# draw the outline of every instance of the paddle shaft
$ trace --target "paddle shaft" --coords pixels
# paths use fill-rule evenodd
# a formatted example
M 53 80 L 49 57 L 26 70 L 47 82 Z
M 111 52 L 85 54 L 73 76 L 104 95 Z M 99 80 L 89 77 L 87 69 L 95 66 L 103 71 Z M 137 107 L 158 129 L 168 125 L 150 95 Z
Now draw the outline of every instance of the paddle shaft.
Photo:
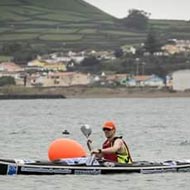
M 92 150 L 91 143 L 93 142 L 89 139 L 87 139 L 87 146 L 90 152 Z

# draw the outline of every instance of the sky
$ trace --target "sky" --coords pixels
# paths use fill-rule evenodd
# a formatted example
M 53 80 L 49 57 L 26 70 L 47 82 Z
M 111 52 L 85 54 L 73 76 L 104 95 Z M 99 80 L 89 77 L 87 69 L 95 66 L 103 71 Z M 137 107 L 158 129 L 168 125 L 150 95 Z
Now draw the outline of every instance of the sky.
M 190 0 L 83 0 L 97 7 L 105 12 L 109 13 L 109 14 L 118 18 L 123 18 L 127 16 L 128 14 L 128 10 L 133 9 L 143 10 L 144 11 L 151 14 L 149 18 L 154 19 L 165 19 L 190 20 Z

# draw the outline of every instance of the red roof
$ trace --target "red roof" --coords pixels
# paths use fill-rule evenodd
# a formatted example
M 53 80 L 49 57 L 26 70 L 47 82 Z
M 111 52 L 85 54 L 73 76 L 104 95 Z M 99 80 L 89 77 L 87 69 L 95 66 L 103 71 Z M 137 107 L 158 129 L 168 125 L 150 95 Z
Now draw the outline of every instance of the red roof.
M 12 72 L 16 72 L 24 70 L 18 65 L 12 62 L 4 62 L 0 64 L 0 69 L 3 71 Z

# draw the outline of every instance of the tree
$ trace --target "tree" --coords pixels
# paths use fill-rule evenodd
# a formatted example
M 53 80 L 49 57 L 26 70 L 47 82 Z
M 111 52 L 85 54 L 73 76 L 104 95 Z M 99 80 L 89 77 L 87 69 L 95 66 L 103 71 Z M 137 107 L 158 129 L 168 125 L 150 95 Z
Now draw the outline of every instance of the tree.
M 92 56 L 85 58 L 80 64 L 77 69 L 78 70 L 82 72 L 98 73 L 100 70 L 100 66 L 101 68 L 100 62 L 96 57 Z
M 118 57 L 122 57 L 124 53 L 122 49 L 120 48 L 116 48 L 118 49 L 115 49 L 114 53 L 115 57 L 120 58 Z
M 149 54 L 154 54 L 155 52 L 159 52 L 161 49 L 161 44 L 159 40 L 158 41 L 156 33 L 152 30 L 150 30 L 145 41 L 144 46 L 145 51 L 151 53 Z
M 24 51 L 29 50 L 31 50 L 31 46 L 27 43 L 22 43 L 14 42 L 12 43 L 4 43 L 2 47 L 2 54 L 7 55 L 11 55 L 15 52 L 21 51 L 26 50 Z
M 32 47 L 32 45 L 28 43 L 22 42 L 14 42 L 12 43 L 7 43 L 3 44 L 1 50 L 0 48 L 0 53 L 7 56 L 11 56 L 13 57 L 13 61 L 18 64 L 23 65 L 21 64 L 26 64 L 26 63 L 34 58 L 38 55 L 43 54 L 49 51 L 47 50 L 49 49 L 44 49 L 36 48 Z
M 24 65 L 29 61 L 30 61 L 36 57 L 37 55 L 30 51 L 24 51 L 24 50 L 21 52 L 15 51 L 17 52 L 13 53 L 13 61 L 19 65 Z
M 4 77 L 0 77 L 0 86 L 11 85 L 15 85 L 16 83 L 14 78 L 10 76 L 2 76 Z
M 148 27 L 148 23 L 150 14 L 144 11 L 135 9 L 131 9 L 130 11 L 129 9 L 129 13 L 127 17 L 123 19 L 124 23 L 127 27 L 136 29 L 141 30 L 146 30 Z

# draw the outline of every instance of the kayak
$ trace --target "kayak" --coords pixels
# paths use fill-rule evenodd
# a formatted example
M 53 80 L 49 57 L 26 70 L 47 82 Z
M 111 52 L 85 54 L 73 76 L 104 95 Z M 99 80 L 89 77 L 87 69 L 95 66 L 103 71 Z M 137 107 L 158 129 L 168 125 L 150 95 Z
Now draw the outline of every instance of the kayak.
M 134 162 L 131 164 L 121 164 L 104 160 L 98 160 L 94 159 L 90 161 L 91 157 L 87 157 L 83 158 L 79 157 L 81 158 L 77 158 L 63 159 L 54 161 L 32 160 L 21 160 L 13 159 L 15 160 L 4 159 L 0 159 L 0 175 L 53 175 L 57 174 L 60 175 L 73 174 L 77 175 L 82 174 L 87 175 L 110 174 L 126 174 L 137 173 L 148 174 L 154 173 L 177 172 L 190 172 L 190 160 L 178 160 L 176 161 L 170 160 L 162 162 L 158 162 L 140 161 Z

